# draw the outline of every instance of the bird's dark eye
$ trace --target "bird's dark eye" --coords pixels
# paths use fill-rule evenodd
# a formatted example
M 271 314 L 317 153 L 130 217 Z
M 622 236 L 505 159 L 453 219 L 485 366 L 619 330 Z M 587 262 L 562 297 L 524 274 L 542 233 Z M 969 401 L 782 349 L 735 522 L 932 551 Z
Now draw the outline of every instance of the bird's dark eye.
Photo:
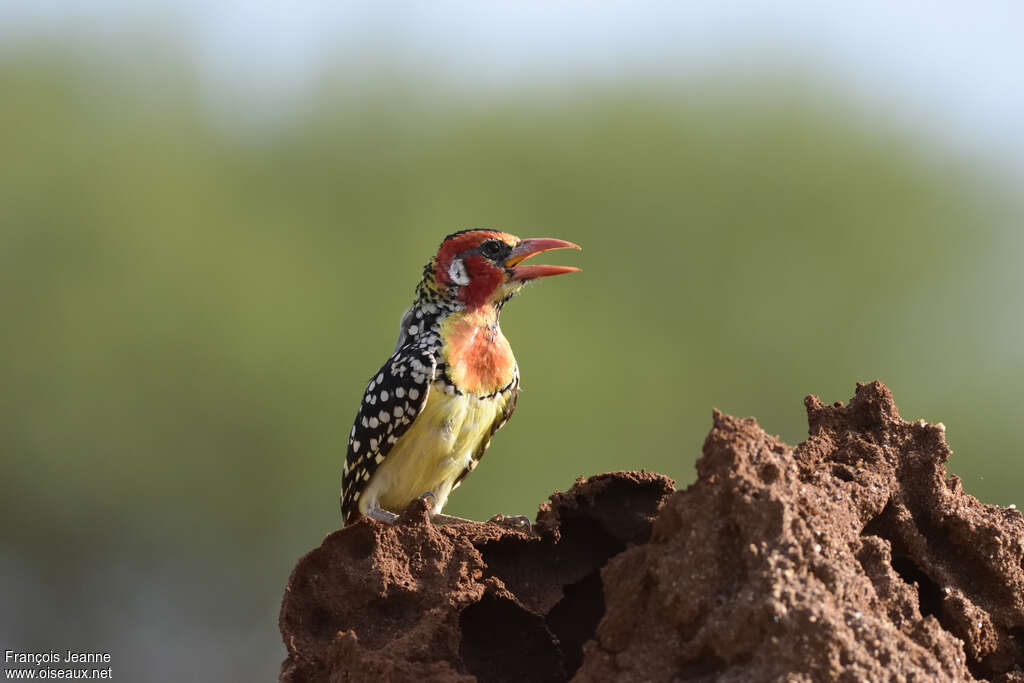
M 486 257 L 490 259 L 496 259 L 502 255 L 507 245 L 500 241 L 491 239 L 482 243 L 480 247 L 480 252 Z

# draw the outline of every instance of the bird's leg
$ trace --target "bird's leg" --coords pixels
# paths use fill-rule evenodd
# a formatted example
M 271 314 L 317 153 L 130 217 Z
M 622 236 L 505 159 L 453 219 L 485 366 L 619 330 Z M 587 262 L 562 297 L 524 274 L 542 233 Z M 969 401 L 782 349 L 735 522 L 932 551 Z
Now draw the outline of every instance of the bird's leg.
M 376 505 L 375 505 L 367 511 L 366 516 L 370 518 L 388 525 L 393 526 L 398 519 L 398 515 L 383 509 Z

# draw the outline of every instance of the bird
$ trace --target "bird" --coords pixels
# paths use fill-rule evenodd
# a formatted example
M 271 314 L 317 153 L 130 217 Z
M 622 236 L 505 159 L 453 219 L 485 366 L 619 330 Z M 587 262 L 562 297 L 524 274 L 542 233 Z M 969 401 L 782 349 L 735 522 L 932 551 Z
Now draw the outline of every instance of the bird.
M 522 265 L 525 260 L 543 252 L 558 249 L 582 249 L 574 243 L 554 238 L 523 239 L 495 229 L 475 228 L 448 234 L 424 269 L 412 304 L 401 317 L 398 336 L 392 355 L 369 380 L 350 433 L 343 472 L 340 501 L 343 526 L 367 518 L 393 525 L 402 511 L 417 497 L 425 500 L 431 520 L 441 524 L 464 520 L 441 513 L 450 495 L 477 466 L 495 433 L 509 420 L 516 406 L 520 379 L 517 361 L 498 321 L 503 306 L 529 282 L 541 278 L 580 271 L 574 266 Z M 525 517 L 512 518 L 528 525 Z

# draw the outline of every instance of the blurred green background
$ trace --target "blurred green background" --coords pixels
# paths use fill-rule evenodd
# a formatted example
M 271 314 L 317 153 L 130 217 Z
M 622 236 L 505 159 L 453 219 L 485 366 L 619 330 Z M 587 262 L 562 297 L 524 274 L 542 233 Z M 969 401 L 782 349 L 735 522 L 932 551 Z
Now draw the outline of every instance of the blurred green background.
M 826 75 L 717 67 L 683 79 L 656 74 L 575 82 L 568 88 L 523 84 L 470 95 L 387 61 L 330 68 L 286 115 L 211 107 L 207 84 L 185 50 L 140 63 L 109 58 L 109 46 L 41 41 L 0 52 L 0 308 L 4 313 L 0 417 L 3 453 L 0 640 L 5 648 L 109 650 L 117 680 L 253 680 L 273 678 L 284 651 L 275 628 L 280 597 L 294 561 L 338 526 L 338 487 L 347 434 L 366 381 L 388 354 L 422 267 L 445 234 L 464 227 L 494 226 L 522 236 L 554 236 L 578 242 L 585 250 L 548 260 L 582 266 L 582 273 L 533 285 L 506 308 L 502 323 L 520 362 L 524 387 L 516 414 L 445 511 L 479 519 L 497 512 L 533 514 L 539 502 L 581 475 L 645 467 L 689 484 L 713 408 L 756 418 L 793 445 L 806 436 L 803 396 L 847 401 L 857 380 L 883 379 L 893 391 L 904 418 L 943 421 L 966 489 L 988 503 L 1023 503 L 1017 403 L 1023 375 L 1019 312 L 1022 209 L 1014 175 L 895 115 L 863 107 Z

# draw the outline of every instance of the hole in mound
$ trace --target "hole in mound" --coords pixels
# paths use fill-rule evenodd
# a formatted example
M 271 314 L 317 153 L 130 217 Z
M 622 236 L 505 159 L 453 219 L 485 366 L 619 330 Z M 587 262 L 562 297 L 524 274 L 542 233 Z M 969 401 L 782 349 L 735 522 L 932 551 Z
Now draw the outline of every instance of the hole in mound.
M 891 565 L 895 573 L 909 586 L 916 586 L 919 608 L 922 617 L 932 616 L 937 620 L 942 628 L 958 639 L 964 638 L 961 628 L 943 609 L 944 596 L 940 585 L 930 578 L 910 554 L 901 534 L 891 500 L 882 512 L 865 526 L 861 536 L 873 535 L 889 541 L 891 549 Z M 974 677 L 983 680 L 991 679 L 994 675 L 1002 672 L 997 669 L 998 659 L 990 657 L 981 662 L 969 656 L 965 663 Z M 929 526 L 926 521 L 915 518 L 915 523 L 922 534 L 933 543 L 942 536 Z
M 522 681 L 535 681 L 541 683 L 558 683 L 568 680 L 561 655 L 554 638 L 542 618 L 525 610 L 510 600 L 486 593 L 480 601 L 465 608 L 460 615 L 461 640 L 460 655 L 465 669 L 482 683 L 512 683 Z
M 968 657 L 966 663 L 968 669 L 973 677 L 978 680 L 987 681 L 991 678 L 991 673 L 977 661 Z
M 853 482 L 856 476 L 849 466 L 842 464 L 836 464 L 832 466 L 831 471 L 834 477 L 846 482 Z
M 779 468 L 776 465 L 769 463 L 762 466 L 758 471 L 758 475 L 762 482 L 769 484 L 774 483 L 779 478 L 780 472 Z
M 596 519 L 584 516 L 564 518 L 562 525 L 562 538 L 556 547 L 556 556 L 562 565 L 570 563 L 585 569 L 580 575 L 601 567 L 612 557 L 625 550 L 626 544 L 614 536 Z
M 609 559 L 625 550 L 625 543 L 615 537 L 597 520 L 584 516 L 575 516 L 562 520 L 562 538 L 558 543 L 530 542 L 511 537 L 480 545 L 479 549 L 487 566 L 486 575 L 500 578 L 521 603 L 537 614 L 548 613 L 564 596 L 563 587 L 577 583 L 605 565 Z
M 610 481 L 596 496 L 591 504 L 581 508 L 573 514 L 563 515 L 563 521 L 576 515 L 600 521 L 605 531 L 620 542 L 643 543 L 649 539 L 651 531 L 651 521 L 657 514 L 663 501 L 671 491 L 671 488 L 666 489 L 664 480 L 641 483 L 619 479 Z
M 711 652 L 708 648 L 704 648 L 701 652 L 697 659 L 686 662 L 680 664 L 678 673 L 681 680 L 714 680 L 718 672 L 723 668 L 725 664 L 724 660 Z
M 509 536 L 482 544 L 478 548 L 486 565 L 486 575 L 499 578 L 522 600 L 522 593 L 528 592 L 532 584 L 537 583 L 537 577 L 543 577 L 551 572 L 552 554 L 550 545 L 525 541 L 513 536 Z
M 891 499 L 879 514 L 872 518 L 863 528 L 860 535 L 863 536 L 868 536 L 872 535 L 893 542 L 892 524 L 889 522 L 894 514 Z
M 547 616 L 547 624 L 559 640 L 567 671 L 570 676 L 578 670 L 582 663 L 584 643 L 593 638 L 598 624 L 604 613 L 603 586 L 599 571 L 595 571 L 578 582 L 565 586 L 563 599 L 554 606 Z
M 938 585 L 925 574 L 909 557 L 894 554 L 892 560 L 893 569 L 905 583 L 912 586 L 916 584 L 919 602 L 919 608 L 923 617 L 932 616 L 941 622 L 942 618 L 942 592 Z
M 1024 626 L 1009 629 L 1008 634 L 1012 644 L 1014 653 L 1014 660 L 1020 668 L 1024 668 Z
M 895 524 L 891 521 L 896 514 L 891 500 L 879 515 L 872 519 L 861 532 L 861 536 L 876 536 L 889 542 L 891 549 L 891 565 L 896 574 L 909 586 L 916 586 L 918 597 L 919 607 L 922 617 L 932 616 L 942 622 L 942 604 L 943 598 L 941 589 L 915 562 L 906 552 L 906 546 L 894 529 Z

